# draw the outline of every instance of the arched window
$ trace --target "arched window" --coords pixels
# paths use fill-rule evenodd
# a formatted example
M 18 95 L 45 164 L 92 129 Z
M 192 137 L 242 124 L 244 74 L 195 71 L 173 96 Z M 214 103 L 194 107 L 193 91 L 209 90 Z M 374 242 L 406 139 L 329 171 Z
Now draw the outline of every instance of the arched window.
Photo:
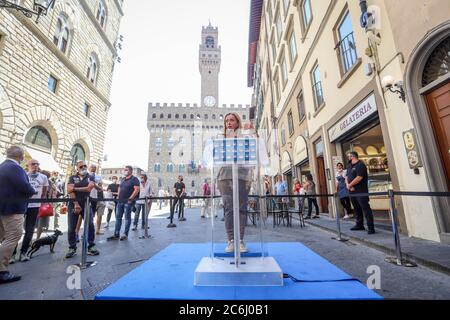
M 64 15 L 60 15 L 58 19 L 56 28 L 53 40 L 54 43 L 58 48 L 60 50 L 64 53 L 68 52 L 67 51 L 70 35 L 70 28 L 69 28 L 67 20 Z
M 157 162 L 154 166 L 154 172 L 160 172 L 161 168 L 161 165 L 158 163 Z
M 168 114 L 168 119 L 171 119 L 172 117 L 172 115 L 170 114 Z
M 107 18 L 106 8 L 105 4 L 103 0 L 101 0 L 98 7 L 97 12 L 96 18 L 102 28 L 104 28 L 106 24 L 106 16 Z
M 164 114 L 160 114 L 160 119 L 164 119 Z
M 247 117 L 244 113 L 244 115 L 242 115 L 242 119 L 245 120 L 247 119 Z
M 179 165 L 179 173 L 183 173 L 186 172 L 186 166 L 184 164 L 180 164 L 182 165 Z
M 448 37 L 433 51 L 428 60 L 426 64 L 424 69 L 422 83 L 424 87 L 436 80 L 444 76 L 450 72 L 450 37 Z
M 208 114 L 205 114 L 204 117 L 205 120 L 208 120 Z
M 157 117 L 156 113 L 153 113 L 152 116 L 153 119 L 156 119 Z
M 98 66 L 99 66 L 97 57 L 93 52 L 89 58 L 89 63 L 87 73 L 87 77 L 93 84 L 97 84 L 96 83 L 98 72 Z
M 183 114 L 183 119 L 186 119 L 187 117 L 187 115 L 185 114 Z
M 195 187 L 195 180 L 192 180 L 191 186 L 194 187 Z
M 72 148 L 71 152 L 70 153 L 71 158 L 75 164 L 76 162 L 81 160 L 84 161 L 86 160 L 86 154 L 84 148 L 79 144 L 75 144 Z
M 214 120 L 216 120 L 216 115 L 214 113 L 212 116 L 213 121 Z
M 173 164 L 169 163 L 168 165 L 167 163 L 167 170 L 166 171 L 170 173 L 172 173 L 174 168 Z
M 190 116 L 190 119 L 194 119 L 194 115 L 192 113 Z
M 35 126 L 29 130 L 25 138 L 25 143 L 42 148 L 43 148 L 50 152 L 52 148 L 52 143 L 50 135 L 46 129 L 40 126 Z
M 179 114 L 176 114 L 175 117 L 177 119 L 179 119 Z

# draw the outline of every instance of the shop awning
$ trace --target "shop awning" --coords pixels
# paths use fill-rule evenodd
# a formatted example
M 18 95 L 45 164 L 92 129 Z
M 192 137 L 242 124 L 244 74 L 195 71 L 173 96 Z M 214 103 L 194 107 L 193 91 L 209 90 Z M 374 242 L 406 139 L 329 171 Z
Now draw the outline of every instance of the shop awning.
M 51 172 L 55 171 L 62 174 L 63 172 L 62 170 L 51 154 L 34 149 L 29 147 L 25 147 L 26 155 L 28 155 L 28 157 L 36 160 L 39 161 L 41 170 L 45 170 Z

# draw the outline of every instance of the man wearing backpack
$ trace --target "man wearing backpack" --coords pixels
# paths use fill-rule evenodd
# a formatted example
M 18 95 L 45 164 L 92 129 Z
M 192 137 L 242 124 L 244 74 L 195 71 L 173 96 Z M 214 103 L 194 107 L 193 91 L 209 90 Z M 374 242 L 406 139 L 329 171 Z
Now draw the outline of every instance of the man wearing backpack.
M 203 205 L 201 211 L 201 218 L 209 218 L 212 213 L 211 212 L 211 207 L 210 209 L 211 203 L 211 197 L 210 199 L 211 193 L 211 189 L 207 179 L 205 179 L 204 183 L 202 186 L 203 196 L 206 197 L 208 197 L 203 199 Z M 205 214 L 205 210 L 206 212 L 206 217 Z

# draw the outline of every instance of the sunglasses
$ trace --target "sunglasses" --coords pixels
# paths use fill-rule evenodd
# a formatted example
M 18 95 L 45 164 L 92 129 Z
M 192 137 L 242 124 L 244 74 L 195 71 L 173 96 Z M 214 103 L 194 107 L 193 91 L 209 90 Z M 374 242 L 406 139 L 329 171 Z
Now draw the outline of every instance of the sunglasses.
M 83 169 L 87 168 L 87 165 L 83 165 L 85 166 L 80 166 L 79 169 Z
M 41 164 L 37 163 L 31 163 L 30 165 L 34 166 L 35 165 L 39 166 Z

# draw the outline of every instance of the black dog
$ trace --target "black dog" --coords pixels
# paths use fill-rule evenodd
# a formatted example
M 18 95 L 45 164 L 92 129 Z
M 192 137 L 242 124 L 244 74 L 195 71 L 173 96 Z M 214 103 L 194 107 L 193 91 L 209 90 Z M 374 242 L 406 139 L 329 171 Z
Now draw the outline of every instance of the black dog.
M 50 247 L 50 252 L 54 254 L 54 248 L 59 236 L 63 235 L 62 231 L 56 230 L 54 234 L 50 236 L 36 240 L 32 245 L 31 248 L 28 253 L 28 257 L 31 259 L 33 254 L 35 253 L 43 246 L 49 245 Z

